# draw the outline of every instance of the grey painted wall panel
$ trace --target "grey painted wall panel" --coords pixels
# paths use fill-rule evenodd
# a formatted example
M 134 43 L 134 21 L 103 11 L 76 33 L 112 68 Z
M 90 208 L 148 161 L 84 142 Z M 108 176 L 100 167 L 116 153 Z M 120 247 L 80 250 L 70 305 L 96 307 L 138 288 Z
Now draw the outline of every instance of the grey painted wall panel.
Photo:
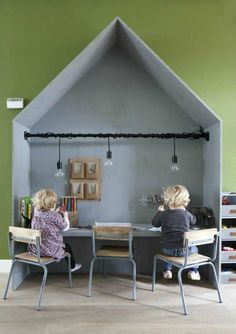
M 222 186 L 221 173 L 222 175 L 221 166 L 221 122 L 212 126 L 207 129 L 210 133 L 210 142 L 205 142 L 203 152 L 204 173 L 203 178 L 203 197 L 204 205 L 213 208 L 217 221 L 217 226 L 219 226 L 220 206 L 220 195 L 222 190 Z
M 19 226 L 19 201 L 20 197 L 30 194 L 30 147 L 28 143 L 24 138 L 24 131 L 29 131 L 29 129 L 15 121 L 13 121 L 13 163 L 12 167 L 13 187 L 13 195 L 12 199 L 13 213 L 13 218 L 12 225 Z M 17 264 L 14 269 L 14 272 L 12 280 L 12 285 L 15 290 L 21 283 L 29 272 L 27 266 L 23 264 Z M 23 251 L 22 245 L 17 244 L 15 249 L 18 253 Z
M 163 91 L 145 70 L 141 68 L 125 53 L 119 49 L 114 49 L 96 66 L 72 89 L 66 94 L 50 112 L 35 125 L 31 132 L 45 132 L 49 131 L 62 132 L 148 132 L 190 132 L 196 125 Z M 114 167 L 107 169 L 102 166 L 102 200 L 98 202 L 84 201 L 79 204 L 79 215 L 82 223 L 91 223 L 95 220 L 106 220 L 130 221 L 141 223 L 149 223 L 156 211 L 156 207 L 142 207 L 138 201 L 139 197 L 143 194 L 150 194 L 161 192 L 162 188 L 170 184 L 177 183 L 185 184 L 190 190 L 193 205 L 202 205 L 202 141 L 177 140 L 177 152 L 181 169 L 180 174 L 174 174 L 170 172 L 171 157 L 173 153 L 173 142 L 159 139 L 123 139 L 121 140 L 111 140 L 111 148 L 113 152 Z M 61 195 L 68 191 L 66 186 L 57 185 L 53 179 L 58 155 L 57 140 L 43 141 L 39 139 L 31 141 L 31 193 L 42 187 L 52 187 Z M 67 158 L 72 157 L 97 157 L 103 159 L 107 150 L 107 142 L 102 139 L 77 141 L 62 140 L 62 158 L 67 170 Z
M 13 164 L 12 168 L 13 178 L 13 200 L 14 224 L 12 225 L 17 225 L 17 221 L 19 221 L 19 213 L 18 209 L 19 205 L 19 198 L 28 195 L 30 192 L 30 146 L 28 142 L 24 138 L 24 131 L 29 131 L 29 128 L 23 126 L 17 122 L 13 121 Z
M 220 214 L 220 206 L 222 187 L 222 123 L 220 122 L 212 126 L 207 129 L 210 133 L 210 142 L 205 143 L 203 151 L 204 172 L 203 177 L 203 193 L 204 205 L 213 209 L 216 219 L 216 224 L 219 231 L 221 231 Z M 220 269 L 220 250 L 218 250 L 218 255 L 217 259 L 215 263 L 217 273 L 219 277 Z

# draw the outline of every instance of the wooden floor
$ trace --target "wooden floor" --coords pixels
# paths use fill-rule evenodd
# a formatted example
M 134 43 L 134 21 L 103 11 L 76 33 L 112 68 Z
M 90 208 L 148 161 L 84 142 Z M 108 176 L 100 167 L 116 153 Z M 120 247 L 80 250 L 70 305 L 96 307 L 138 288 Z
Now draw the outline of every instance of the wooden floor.
M 186 279 L 184 283 L 187 303 L 189 311 L 189 316 L 183 316 L 179 288 L 175 277 L 171 282 L 160 279 L 156 292 L 151 292 L 151 278 L 140 276 L 137 283 L 137 301 L 130 300 L 131 294 L 131 280 L 127 277 L 108 276 L 104 278 L 99 275 L 95 275 L 93 284 L 92 297 L 87 297 L 87 288 L 88 276 L 79 274 L 73 274 L 73 289 L 66 288 L 67 278 L 63 275 L 49 275 L 44 296 L 42 311 L 35 311 L 35 305 L 39 290 L 40 276 L 29 277 L 17 291 L 10 291 L 7 301 L 0 299 L 0 334 L 58 334 L 62 333 L 95 334 L 131 334 L 135 333 L 146 334 L 152 333 L 159 334 L 199 333 L 216 334 L 236 334 L 236 285 L 222 285 L 223 304 L 218 303 L 216 291 L 205 281 L 193 282 Z M 2 295 L 7 276 L 7 274 L 0 274 L 0 290 Z

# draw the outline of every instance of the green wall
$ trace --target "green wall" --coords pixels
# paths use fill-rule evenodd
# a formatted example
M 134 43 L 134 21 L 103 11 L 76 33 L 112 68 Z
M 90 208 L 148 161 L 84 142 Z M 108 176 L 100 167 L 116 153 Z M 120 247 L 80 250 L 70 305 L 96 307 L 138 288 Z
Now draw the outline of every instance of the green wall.
M 0 0 L 0 149 L 1 153 L 0 166 L 0 210 L 1 214 L 0 227 L 0 259 L 8 258 L 7 245 L 7 230 L 11 220 L 11 176 L 12 120 L 19 111 L 6 110 L 6 97 L 23 97 L 28 103 L 104 28 L 117 16 L 121 17 L 223 120 L 223 190 L 228 191 L 236 190 L 236 158 L 233 139 L 236 129 L 235 114 L 236 61 L 236 0 L 231 0 Z

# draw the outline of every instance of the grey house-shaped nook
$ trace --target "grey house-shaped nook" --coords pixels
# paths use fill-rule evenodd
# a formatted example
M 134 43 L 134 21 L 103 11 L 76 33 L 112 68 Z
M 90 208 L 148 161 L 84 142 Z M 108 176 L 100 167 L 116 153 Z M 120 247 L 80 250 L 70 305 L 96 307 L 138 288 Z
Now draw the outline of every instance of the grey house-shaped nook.
M 120 18 L 116 18 L 72 61 L 55 77 L 13 121 L 13 225 L 19 225 L 19 212 L 18 206 L 20 197 L 28 195 L 43 187 L 54 188 L 60 196 L 69 195 L 68 184 L 56 184 L 53 177 L 58 157 L 58 140 L 34 138 L 24 140 L 24 132 L 91 133 L 185 133 L 198 131 L 200 127 L 209 132 L 210 140 L 201 139 L 197 140 L 181 139 L 176 140 L 176 147 L 180 168 L 179 174 L 171 172 L 170 167 L 173 150 L 173 140 L 151 138 L 145 139 L 119 139 L 111 140 L 111 149 L 113 153 L 113 167 L 109 169 L 102 167 L 101 201 L 84 201 L 79 204 L 79 218 L 81 225 L 91 223 L 95 220 L 104 221 L 130 221 L 137 224 L 149 224 L 157 209 L 153 204 L 143 208 L 138 199 L 143 195 L 149 195 L 161 192 L 163 187 L 173 184 L 183 184 L 190 190 L 192 206 L 205 206 L 213 208 L 218 223 L 219 217 L 221 182 L 221 121 L 216 115 Z M 61 156 L 68 177 L 68 157 L 97 157 L 103 161 L 107 150 L 107 141 L 103 139 L 64 139 L 61 145 Z M 141 272 L 150 272 L 152 257 L 148 261 L 141 259 L 138 268 Z M 27 271 L 22 267 L 15 271 L 15 285 L 20 283 Z M 87 267 L 83 265 L 85 272 Z

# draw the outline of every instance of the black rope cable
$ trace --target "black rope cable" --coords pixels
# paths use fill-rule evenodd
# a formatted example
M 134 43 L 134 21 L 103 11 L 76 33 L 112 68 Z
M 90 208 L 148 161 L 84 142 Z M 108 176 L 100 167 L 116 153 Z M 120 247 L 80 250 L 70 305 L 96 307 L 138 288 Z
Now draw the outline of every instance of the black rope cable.
M 61 141 L 61 137 L 59 137 L 59 163 L 61 161 L 60 158 L 60 151 Z
M 41 133 L 32 133 L 25 131 L 24 134 L 24 139 L 26 140 L 29 138 L 65 138 L 69 139 L 76 138 L 111 138 L 115 139 L 120 138 L 145 138 L 143 139 L 149 138 L 172 139 L 170 138 L 181 139 L 189 139 L 196 140 L 202 138 L 209 142 L 209 132 L 204 132 L 201 128 L 199 132 L 183 133 L 159 133 L 161 134 L 155 133 L 55 133 L 51 132 Z
M 110 137 L 108 137 L 108 150 L 110 153 Z

